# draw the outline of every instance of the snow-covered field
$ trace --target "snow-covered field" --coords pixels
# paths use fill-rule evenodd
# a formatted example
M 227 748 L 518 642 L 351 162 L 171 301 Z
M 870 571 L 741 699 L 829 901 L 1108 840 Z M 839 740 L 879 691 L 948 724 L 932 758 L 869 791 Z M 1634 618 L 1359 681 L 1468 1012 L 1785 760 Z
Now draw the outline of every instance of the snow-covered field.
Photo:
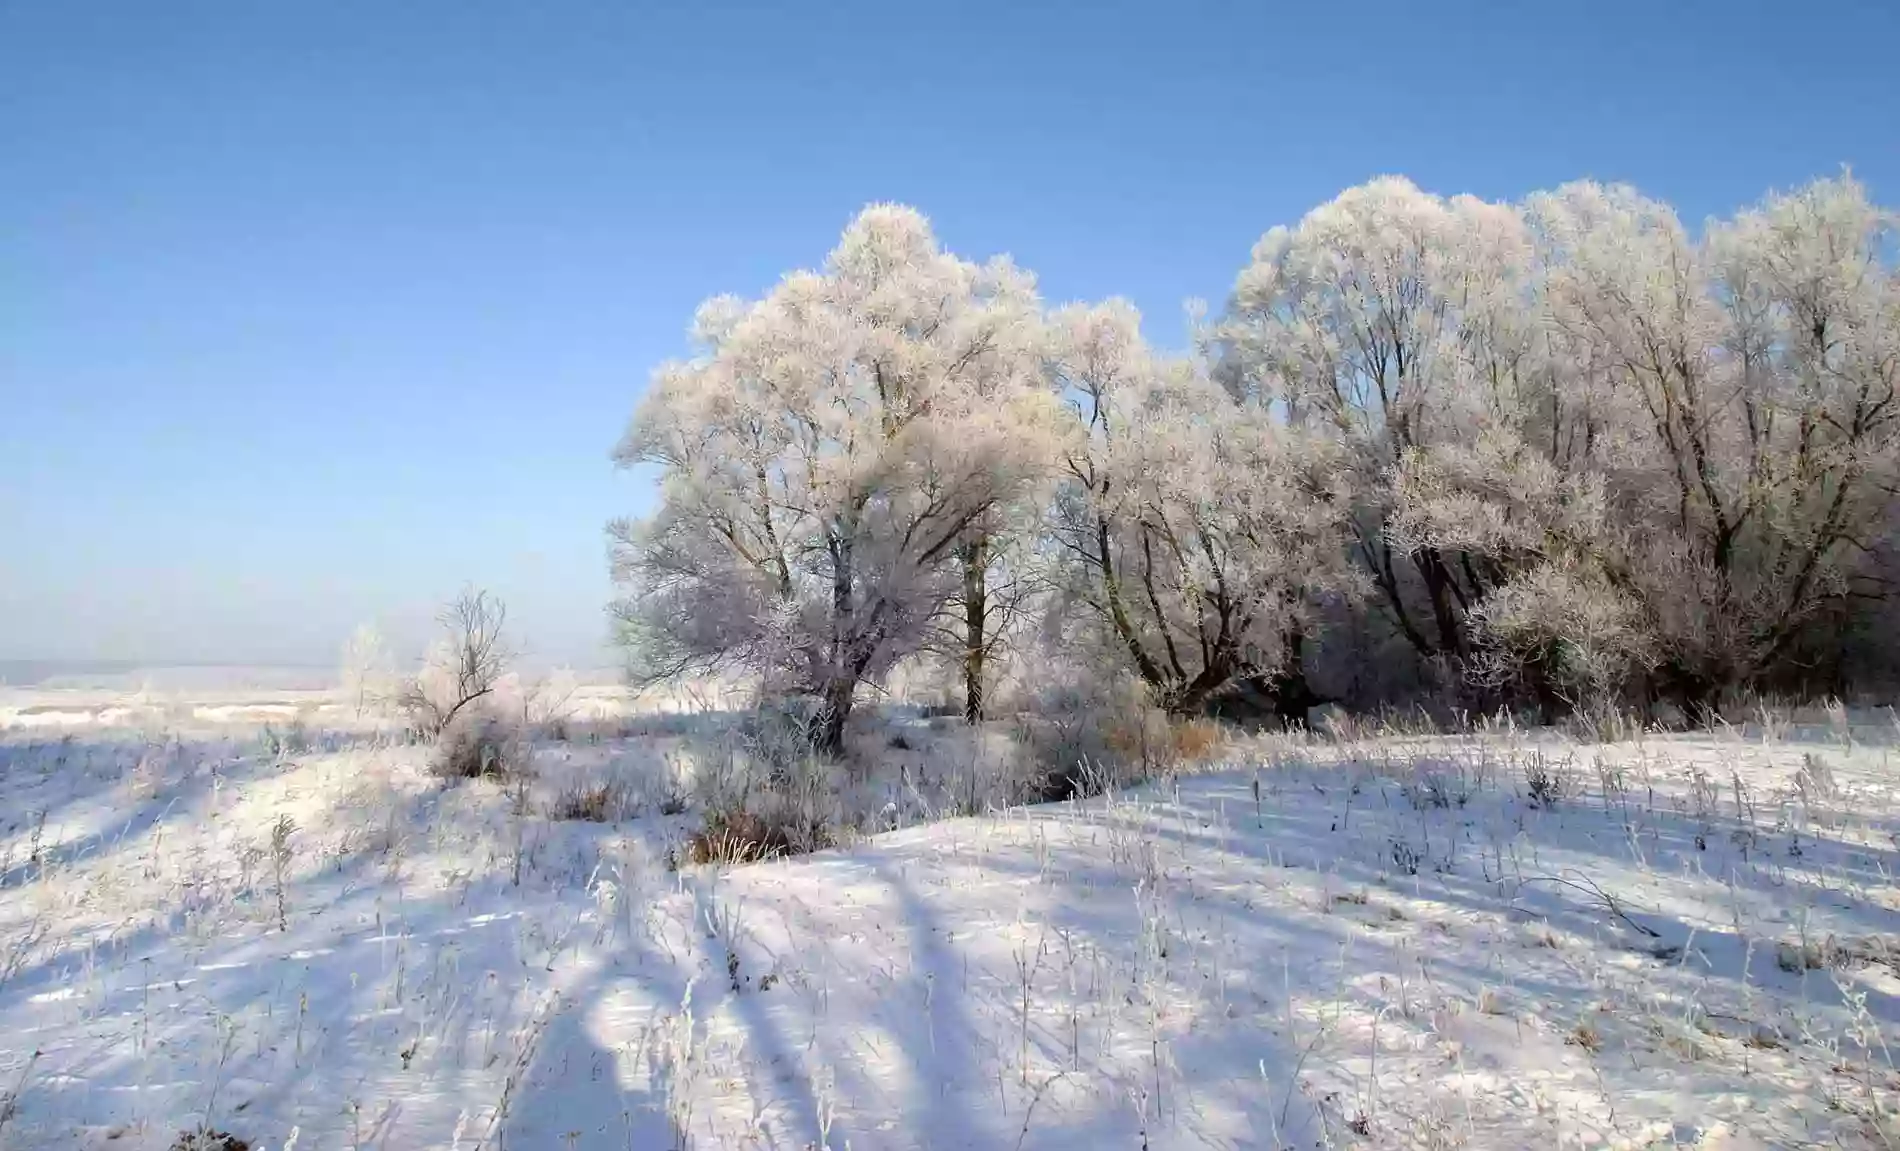
M 134 728 L 150 733 L 221 736 L 233 725 L 296 724 L 327 730 L 369 732 L 381 724 L 365 717 L 334 689 L 304 686 L 270 689 L 240 683 L 206 689 L 155 688 L 129 691 L 112 687 L 46 688 L 0 686 L 0 730 L 17 738 L 28 731 L 56 739 L 62 733 Z M 575 684 L 563 707 L 578 719 L 606 719 L 633 711 L 672 710 L 701 706 L 711 697 L 705 692 L 654 692 L 633 702 L 621 688 L 592 683 Z
M 700 820 L 675 802 L 707 760 L 680 725 L 538 745 L 532 783 L 444 782 L 427 773 L 428 749 L 361 735 L 286 740 L 242 709 L 161 730 L 10 722 L 0 748 L 0 1147 L 161 1149 L 201 1125 L 267 1148 L 718 1148 L 1891 1146 L 1900 1091 L 1890 1047 L 1900 1036 L 1900 817 L 1893 722 L 1663 736 L 1596 747 L 1520 732 L 1241 742 L 1218 765 L 1094 799 L 913 824 L 807 857 L 725 869 L 680 865 L 680 841 Z M 926 765 L 855 781 L 854 804 L 899 824 L 923 807 Z M 579 788 L 616 785 L 628 818 L 608 823 L 553 819 Z M 900 717 L 891 730 L 919 748 L 942 726 Z

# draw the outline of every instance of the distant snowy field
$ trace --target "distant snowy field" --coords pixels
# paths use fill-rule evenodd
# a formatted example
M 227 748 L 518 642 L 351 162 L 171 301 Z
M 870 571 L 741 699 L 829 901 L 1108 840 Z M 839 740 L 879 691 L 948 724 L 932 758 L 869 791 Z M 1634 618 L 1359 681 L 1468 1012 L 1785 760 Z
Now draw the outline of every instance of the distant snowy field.
M 892 764 L 841 779 L 865 832 L 820 855 L 725 869 L 679 865 L 679 842 L 700 820 L 676 800 L 711 763 L 695 719 L 618 721 L 536 746 L 532 783 L 444 782 L 427 773 L 428 750 L 374 734 L 323 692 L 118 693 L 10 689 L 0 697 L 0 1146 L 169 1150 L 185 1129 L 224 1130 L 258 1148 L 544 1148 L 1669 1147 L 1893 1146 L 1900 1086 L 1891 1048 L 1900 1038 L 1900 804 L 1895 724 L 1884 714 L 1593 746 L 1522 732 L 1241 741 L 1207 769 L 1084 801 L 929 820 L 932 759 L 1006 757 L 1006 725 L 976 741 L 903 712 L 879 720 Z M 620 822 L 560 820 L 566 796 L 609 781 L 628 798 Z M 587 690 L 602 717 L 630 710 L 604 687 Z
M 57 732 L 106 727 L 175 732 L 202 724 L 221 730 L 232 725 L 301 722 L 329 728 L 367 728 L 335 687 L 334 669 L 238 665 L 156 666 L 18 661 L 0 661 L 0 732 Z M 578 675 L 573 709 L 577 716 L 604 718 L 637 707 L 643 710 L 685 706 L 685 700 L 660 694 L 631 703 L 610 672 Z

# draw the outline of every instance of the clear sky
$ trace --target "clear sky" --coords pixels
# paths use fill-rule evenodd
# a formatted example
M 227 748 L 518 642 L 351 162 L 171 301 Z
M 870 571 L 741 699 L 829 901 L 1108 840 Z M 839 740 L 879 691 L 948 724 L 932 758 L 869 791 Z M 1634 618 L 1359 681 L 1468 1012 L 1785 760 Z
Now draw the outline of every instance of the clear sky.
M 1221 299 L 1258 233 L 1375 174 L 1401 172 L 1432 191 L 1510 198 L 1580 176 L 1633 182 L 1696 221 L 1849 164 L 1885 203 L 1900 204 L 1900 3 L 1702 3 L 914 4 L 380 3 L 0 3 L 0 658 L 328 662 L 353 624 L 374 619 L 405 648 L 418 644 L 432 604 L 471 579 L 504 594 L 526 644 L 545 661 L 603 664 L 604 520 L 650 506 L 650 485 L 607 459 L 653 365 L 685 351 L 684 330 L 696 301 L 723 290 L 757 294 L 785 270 L 818 262 L 855 209 L 873 200 L 915 203 L 963 255 L 1014 254 L 1054 300 L 1124 294 L 1142 306 L 1163 341 L 1180 340 L 1184 298 Z

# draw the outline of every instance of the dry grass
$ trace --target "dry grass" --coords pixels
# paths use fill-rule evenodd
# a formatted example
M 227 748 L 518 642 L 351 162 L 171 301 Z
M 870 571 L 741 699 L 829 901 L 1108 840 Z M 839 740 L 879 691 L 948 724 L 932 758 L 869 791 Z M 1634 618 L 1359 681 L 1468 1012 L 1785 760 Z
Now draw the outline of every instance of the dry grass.
M 1604 1044 L 1603 1036 L 1594 1024 L 1586 1020 L 1578 1022 L 1566 1039 L 1566 1043 L 1591 1053 L 1595 1053 L 1601 1050 Z
M 1204 763 L 1214 758 L 1227 741 L 1227 734 L 1218 722 L 1206 718 L 1173 722 L 1170 729 L 1173 756 L 1179 763 L 1190 764 Z
M 641 804 L 626 784 L 615 779 L 594 783 L 583 783 L 569 787 L 556 796 L 547 810 L 548 819 L 558 821 L 578 821 L 600 823 L 617 823 L 639 814 Z
M 794 819 L 770 817 L 747 811 L 717 811 L 707 815 L 706 825 L 687 839 L 685 857 L 691 864 L 743 864 L 807 853 L 831 845 L 830 831 L 822 825 L 803 825 Z
M 1105 736 L 1108 748 L 1120 762 L 1140 765 L 1150 771 L 1165 771 L 1210 761 L 1227 742 L 1227 732 L 1218 721 L 1210 719 L 1175 719 L 1151 711 L 1107 720 Z

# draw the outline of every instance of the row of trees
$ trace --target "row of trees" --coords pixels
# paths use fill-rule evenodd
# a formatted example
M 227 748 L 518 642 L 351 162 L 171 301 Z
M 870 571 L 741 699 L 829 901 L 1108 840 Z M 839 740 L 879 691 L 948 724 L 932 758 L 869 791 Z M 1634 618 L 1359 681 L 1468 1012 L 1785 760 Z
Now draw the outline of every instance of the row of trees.
M 1135 675 L 1177 714 L 1246 702 L 1295 718 L 1320 697 L 1308 674 L 1326 651 L 1364 660 L 1383 643 L 1409 651 L 1412 681 L 1551 710 L 1638 697 L 1707 708 L 1726 690 L 1800 680 L 1887 598 L 1900 430 L 1900 300 L 1890 216 L 1845 178 L 1819 182 L 1690 235 L 1668 207 L 1623 188 L 1580 183 L 1512 205 L 1427 195 L 1400 178 L 1369 182 L 1259 241 L 1221 314 L 1196 322 L 1193 351 L 1170 355 L 1148 345 L 1127 303 L 1044 308 L 1030 276 L 1003 259 L 975 265 L 942 250 L 919 213 L 885 205 L 861 213 L 820 270 L 794 273 L 756 302 L 720 297 L 699 309 L 694 359 L 660 368 L 616 459 L 661 467 L 662 505 L 651 520 L 612 524 L 619 621 L 640 678 L 739 670 L 820 702 L 820 742 L 836 747 L 860 685 L 923 652 L 960 666 L 968 716 L 979 718 L 996 659 L 1032 640 Z

